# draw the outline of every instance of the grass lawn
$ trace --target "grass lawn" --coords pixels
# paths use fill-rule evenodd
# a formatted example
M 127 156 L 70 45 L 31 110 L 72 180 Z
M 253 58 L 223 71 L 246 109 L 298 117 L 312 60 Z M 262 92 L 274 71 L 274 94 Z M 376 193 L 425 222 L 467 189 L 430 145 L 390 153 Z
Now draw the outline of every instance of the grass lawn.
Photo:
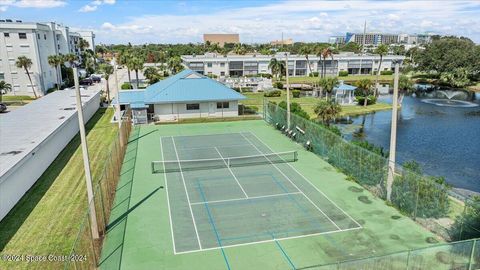
M 338 77 L 339 80 L 342 80 L 348 83 L 349 82 L 354 82 L 359 80 L 368 78 L 369 79 L 373 81 L 375 81 L 376 77 L 376 75 L 350 75 L 342 77 Z M 305 76 L 303 77 L 289 77 L 289 82 L 292 83 L 303 83 L 310 84 L 319 80 L 319 77 L 311 77 Z M 393 81 L 393 75 L 380 75 L 379 77 L 379 81 L 384 82 L 388 82 Z M 285 82 L 285 78 L 283 78 L 282 82 Z
M 0 254 L 68 255 L 86 211 L 87 203 L 83 163 L 79 136 L 77 135 L 69 143 L 32 187 L 0 223 Z M 116 136 L 117 126 L 110 123 L 114 110 L 99 109 L 86 125 L 92 174 L 94 179 L 98 179 L 103 169 L 111 144 Z M 63 263 L 34 263 L 28 264 L 24 262 L 16 263 L 0 260 L 0 269 L 58 269 L 63 268 Z
M 378 103 L 376 104 L 367 106 L 367 107 L 355 105 L 342 106 L 341 116 L 352 115 L 356 115 L 365 113 L 369 113 L 381 110 L 388 110 L 392 108 L 391 104 L 383 103 Z M 320 99 L 312 97 L 301 97 L 299 98 L 292 98 L 291 102 L 299 103 L 302 107 L 312 118 L 315 117 L 314 108 Z M 263 93 L 243 93 L 248 99 L 241 102 L 245 105 L 251 106 L 255 106 L 262 110 L 263 102 Z M 283 100 L 286 100 L 286 95 L 284 91 L 282 91 L 282 97 L 272 97 L 266 98 L 270 101 L 273 101 L 278 103 Z
M 246 121 L 168 125 L 138 125 L 131 136 L 110 220 L 116 221 L 108 229 L 100 263 L 100 269 L 168 269 L 172 270 L 195 269 L 301 269 L 312 265 L 368 256 L 387 254 L 403 250 L 431 246 L 430 239 L 436 239 L 434 235 L 352 181 L 318 156 L 306 150 L 261 120 Z M 235 206 L 239 211 L 224 212 L 222 207 L 214 208 L 207 207 L 194 209 L 208 209 L 198 212 L 199 237 L 195 235 L 188 206 L 190 202 L 185 195 L 187 188 L 180 184 L 179 174 L 151 174 L 151 160 L 170 160 L 177 153 L 177 146 L 182 151 L 181 138 L 177 137 L 178 146 L 165 144 L 168 136 L 185 136 L 228 133 L 231 137 L 240 132 L 254 134 L 259 138 L 251 143 L 267 152 L 266 145 L 276 152 L 294 150 L 298 151 L 298 161 L 289 164 L 313 184 L 308 187 L 315 192 L 314 186 L 360 224 L 361 228 L 349 230 L 342 227 L 348 219 L 326 200 L 315 201 L 321 210 L 329 214 L 342 230 L 332 233 L 312 235 L 304 237 L 258 242 L 254 244 L 232 246 L 221 249 L 206 249 L 196 252 L 174 254 L 173 244 L 182 247 L 185 243 L 202 239 L 207 243 L 216 237 L 218 245 L 228 243 L 229 239 L 248 239 L 245 243 L 256 241 L 268 234 L 253 234 L 257 226 L 241 216 L 254 204 L 233 203 L 222 205 L 226 207 Z M 245 185 L 246 193 L 264 191 L 259 188 L 247 189 L 249 178 L 241 177 L 267 177 L 264 179 L 283 179 L 281 175 L 276 175 L 273 167 L 268 173 L 257 167 L 232 168 L 231 175 L 228 171 L 208 170 L 184 173 L 190 188 L 195 178 L 206 174 L 216 179 L 215 174 L 227 173 L 221 176 L 222 181 L 230 181 L 233 174 L 237 175 L 239 185 Z M 212 145 L 221 145 L 221 141 L 212 140 L 199 145 L 205 152 L 205 156 L 227 151 L 243 153 L 254 148 L 232 137 L 231 147 L 214 150 Z M 302 183 L 300 178 L 296 178 L 287 164 L 276 164 L 277 170 L 282 171 L 297 183 Z M 214 187 L 220 190 L 225 186 L 221 183 L 210 186 L 203 201 L 213 200 Z M 245 227 L 238 232 L 222 225 L 236 219 Z M 228 199 L 235 198 L 230 191 L 235 185 L 218 194 Z M 292 208 L 296 215 L 305 210 L 306 204 L 300 204 L 299 208 Z M 181 219 L 181 223 L 172 225 L 177 235 L 173 235 L 170 222 Z M 262 215 L 258 219 L 263 217 L 275 221 L 274 216 Z M 318 229 L 328 230 L 324 222 Z M 260 200 L 252 206 L 262 207 Z M 277 231 L 272 227 L 271 237 Z M 189 188 L 190 194 L 198 194 Z M 289 197 L 294 203 L 296 197 Z M 186 236 L 188 232 L 188 238 L 175 238 Z M 423 260 L 420 255 L 417 261 Z
M 34 97 L 26 96 L 15 96 L 10 95 L 6 96 L 2 96 L 2 100 L 1 102 L 6 104 L 8 106 L 22 106 L 36 99 L 32 98 Z

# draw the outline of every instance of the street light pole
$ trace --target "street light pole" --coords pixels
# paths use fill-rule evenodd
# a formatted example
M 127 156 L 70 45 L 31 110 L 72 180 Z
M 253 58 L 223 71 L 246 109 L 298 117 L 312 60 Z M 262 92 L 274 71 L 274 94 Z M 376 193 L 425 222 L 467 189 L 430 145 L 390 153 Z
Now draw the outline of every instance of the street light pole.
M 392 110 L 391 131 L 390 146 L 388 164 L 387 188 L 387 201 L 391 202 L 392 185 L 393 185 L 395 170 L 396 143 L 397 124 L 398 102 L 399 73 L 399 62 L 395 60 L 395 66 L 394 87 L 394 91 L 392 99 Z
M 79 86 L 78 72 L 76 67 L 73 67 L 73 71 L 75 87 L 76 99 L 76 104 L 79 126 L 81 142 L 82 151 L 84 164 L 85 176 L 87 191 L 90 218 L 91 222 L 91 229 L 92 235 L 94 239 L 98 239 L 99 235 L 96 214 L 95 203 L 93 197 L 93 193 L 92 180 L 89 159 L 87 142 L 86 137 L 85 126 L 83 115 L 83 111 Z
M 287 128 L 290 129 L 290 98 L 289 81 L 289 74 L 288 57 L 288 52 L 285 53 L 286 58 L 285 63 L 286 61 L 286 80 L 287 98 Z
M 124 146 L 124 140 L 122 130 L 121 112 L 120 103 L 120 96 L 119 92 L 120 92 L 118 84 L 117 67 L 117 63 L 115 57 L 114 60 L 114 66 L 115 86 L 116 84 L 115 91 L 116 101 L 117 101 L 115 105 L 115 110 L 117 122 L 118 123 L 119 133 L 120 145 Z

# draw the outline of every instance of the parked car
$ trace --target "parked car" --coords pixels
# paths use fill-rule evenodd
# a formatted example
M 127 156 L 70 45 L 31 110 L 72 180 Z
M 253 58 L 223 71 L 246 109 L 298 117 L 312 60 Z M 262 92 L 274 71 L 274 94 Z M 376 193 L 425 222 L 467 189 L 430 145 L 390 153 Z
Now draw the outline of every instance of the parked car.
M 7 111 L 7 107 L 6 104 L 2 103 L 0 103 L 0 113 L 2 113 L 6 111 Z
M 94 81 L 92 81 L 94 80 L 90 78 L 86 78 L 81 80 L 80 80 L 79 84 L 82 85 L 92 85 Z
M 102 82 L 101 81 L 101 77 L 94 75 L 93 75 L 89 78 L 92 79 L 94 83 Z

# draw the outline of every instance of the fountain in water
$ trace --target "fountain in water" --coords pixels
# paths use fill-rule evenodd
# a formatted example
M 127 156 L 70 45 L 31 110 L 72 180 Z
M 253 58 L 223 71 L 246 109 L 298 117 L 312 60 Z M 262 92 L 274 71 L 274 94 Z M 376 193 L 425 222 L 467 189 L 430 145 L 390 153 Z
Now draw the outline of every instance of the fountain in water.
M 437 93 L 441 93 L 442 94 L 450 100 L 454 97 L 460 94 L 463 94 L 465 98 L 466 94 L 462 91 L 458 91 L 446 90 L 438 90 Z

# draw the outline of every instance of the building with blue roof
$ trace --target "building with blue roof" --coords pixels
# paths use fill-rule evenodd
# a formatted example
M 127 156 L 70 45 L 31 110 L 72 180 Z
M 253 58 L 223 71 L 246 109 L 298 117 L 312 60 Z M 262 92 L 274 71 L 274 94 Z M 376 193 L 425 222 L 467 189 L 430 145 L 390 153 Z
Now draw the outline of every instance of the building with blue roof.
M 246 97 L 232 89 L 218 82 L 191 70 L 185 70 L 177 74 L 167 78 L 149 86 L 145 89 L 125 90 L 119 92 L 119 97 L 120 105 L 131 108 L 134 120 L 134 123 L 145 123 L 149 120 L 160 121 L 175 121 L 183 118 L 226 117 L 238 116 L 238 102 Z

